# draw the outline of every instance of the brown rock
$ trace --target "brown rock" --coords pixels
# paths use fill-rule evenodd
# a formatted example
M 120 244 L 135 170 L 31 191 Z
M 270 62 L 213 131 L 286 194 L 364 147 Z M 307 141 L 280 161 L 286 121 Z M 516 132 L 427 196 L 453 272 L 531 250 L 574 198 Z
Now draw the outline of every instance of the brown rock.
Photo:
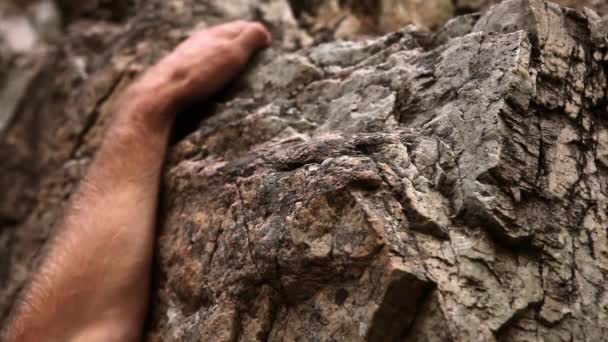
M 179 124 L 164 176 L 155 283 L 148 335 L 149 341 L 600 341 L 608 333 L 606 294 L 608 203 L 608 117 L 606 105 L 606 22 L 590 10 L 576 11 L 538 0 L 507 0 L 485 13 L 454 18 L 434 33 L 409 27 L 368 40 L 361 36 L 383 31 L 345 31 L 360 41 L 334 41 L 337 27 L 321 18 L 326 7 L 357 18 L 364 14 L 378 24 L 377 2 L 363 10 L 346 1 L 329 5 L 325 2 L 148 0 L 136 2 L 121 21 L 100 18 L 74 19 L 60 48 L 51 55 L 0 138 L 0 319 L 5 315 L 34 266 L 36 253 L 47 239 L 101 139 L 112 102 L 138 71 L 166 52 L 192 28 L 238 17 L 267 20 L 279 37 L 277 47 L 259 56 L 249 70 L 217 104 L 193 108 Z M 485 4 L 460 0 L 451 11 L 471 10 Z

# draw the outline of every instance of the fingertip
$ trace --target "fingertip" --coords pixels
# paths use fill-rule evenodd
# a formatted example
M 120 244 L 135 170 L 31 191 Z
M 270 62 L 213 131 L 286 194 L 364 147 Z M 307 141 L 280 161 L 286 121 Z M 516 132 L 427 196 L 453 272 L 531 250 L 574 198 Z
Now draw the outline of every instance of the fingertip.
M 257 22 L 253 24 L 256 26 L 256 30 L 258 30 L 263 34 L 264 38 L 264 46 L 267 47 L 271 45 L 273 40 L 272 38 L 272 34 L 271 33 L 266 26 L 261 23 Z
M 273 41 L 273 37 L 271 32 L 265 27 L 264 26 L 266 38 L 266 47 L 268 47 L 272 45 Z
M 239 37 L 248 48 L 253 49 L 257 49 L 270 46 L 272 42 L 272 37 L 270 33 L 266 27 L 262 24 L 258 22 L 250 22 L 248 26 L 242 31 Z

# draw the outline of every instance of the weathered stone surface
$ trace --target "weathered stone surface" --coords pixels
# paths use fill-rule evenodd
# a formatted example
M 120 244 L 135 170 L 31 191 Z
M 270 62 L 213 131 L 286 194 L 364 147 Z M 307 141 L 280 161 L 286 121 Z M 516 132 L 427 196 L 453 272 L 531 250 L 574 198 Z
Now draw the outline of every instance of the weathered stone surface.
M 164 177 L 153 306 L 148 341 L 579 341 L 600 341 L 608 331 L 606 277 L 608 269 L 608 119 L 606 95 L 606 23 L 591 10 L 579 12 L 538 0 L 507 0 L 485 13 L 455 18 L 434 33 L 426 33 L 409 26 L 381 37 L 316 44 L 336 37 L 335 27 L 328 27 L 326 37 L 303 23 L 303 15 L 328 4 L 274 1 L 146 1 L 134 2 L 124 15 L 98 18 L 94 25 L 76 18 L 65 42 L 37 77 L 37 85 L 27 93 L 35 100 L 24 104 L 0 141 L 0 171 L 11 181 L 1 183 L 0 237 L 0 320 L 35 263 L 35 253 L 44 241 L 98 146 L 112 101 L 136 73 L 167 50 L 202 20 L 204 25 L 237 17 L 265 19 L 278 35 L 278 47 L 262 54 L 235 87 L 214 104 L 195 106 L 182 118 L 205 117 L 180 123 Z M 456 1 L 457 6 L 480 6 L 484 2 Z
M 328 40 L 332 35 L 338 38 L 351 39 L 358 39 L 372 35 L 392 32 L 406 25 L 412 24 L 423 30 L 435 30 L 440 28 L 455 15 L 470 14 L 485 11 L 492 6 L 500 2 L 500 0 L 318 0 L 314 1 L 302 0 L 289 0 L 299 21 L 312 32 L 314 36 L 321 40 Z M 562 6 L 582 9 L 586 7 L 604 14 L 608 13 L 608 4 L 603 0 L 555 0 Z

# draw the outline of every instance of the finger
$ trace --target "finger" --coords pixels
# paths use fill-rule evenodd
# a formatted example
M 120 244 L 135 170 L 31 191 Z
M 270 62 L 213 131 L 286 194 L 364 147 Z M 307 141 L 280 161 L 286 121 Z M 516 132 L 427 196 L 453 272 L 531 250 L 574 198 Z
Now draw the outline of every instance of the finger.
M 258 23 L 249 23 L 241 32 L 236 39 L 237 39 L 239 44 L 240 44 L 246 49 L 253 51 L 266 47 L 267 47 L 271 44 L 272 40 L 271 34 L 269 32 L 262 24 Z
M 213 27 L 208 30 L 208 32 L 219 37 L 228 39 L 232 39 L 237 38 L 246 27 L 252 23 L 242 20 L 238 20 L 240 21 L 235 21 Z

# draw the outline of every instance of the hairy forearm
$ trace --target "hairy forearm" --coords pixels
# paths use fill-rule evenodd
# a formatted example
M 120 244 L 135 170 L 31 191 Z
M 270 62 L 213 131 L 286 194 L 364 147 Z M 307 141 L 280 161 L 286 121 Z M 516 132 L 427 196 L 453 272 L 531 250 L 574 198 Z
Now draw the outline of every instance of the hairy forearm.
M 238 21 L 194 33 L 170 54 L 149 70 L 127 91 L 118 103 L 114 119 L 90 168 L 51 243 L 40 269 L 33 279 L 17 311 L 9 332 L 9 342 L 48 341 L 131 341 L 140 338 L 146 310 L 154 240 L 155 219 L 161 170 L 175 110 L 196 100 L 204 99 L 218 91 L 240 71 L 254 52 L 269 45 L 271 41 L 270 33 L 260 24 Z
M 130 89 L 117 106 L 114 120 L 77 194 L 67 210 L 64 222 L 58 229 L 39 272 L 32 282 L 16 318 L 9 341 L 75 341 L 100 341 L 137 339 L 145 313 L 154 240 L 155 218 L 161 170 L 172 121 L 171 104 L 153 101 L 147 92 L 154 90 L 135 86 Z M 57 317 L 62 317 L 58 324 Z

